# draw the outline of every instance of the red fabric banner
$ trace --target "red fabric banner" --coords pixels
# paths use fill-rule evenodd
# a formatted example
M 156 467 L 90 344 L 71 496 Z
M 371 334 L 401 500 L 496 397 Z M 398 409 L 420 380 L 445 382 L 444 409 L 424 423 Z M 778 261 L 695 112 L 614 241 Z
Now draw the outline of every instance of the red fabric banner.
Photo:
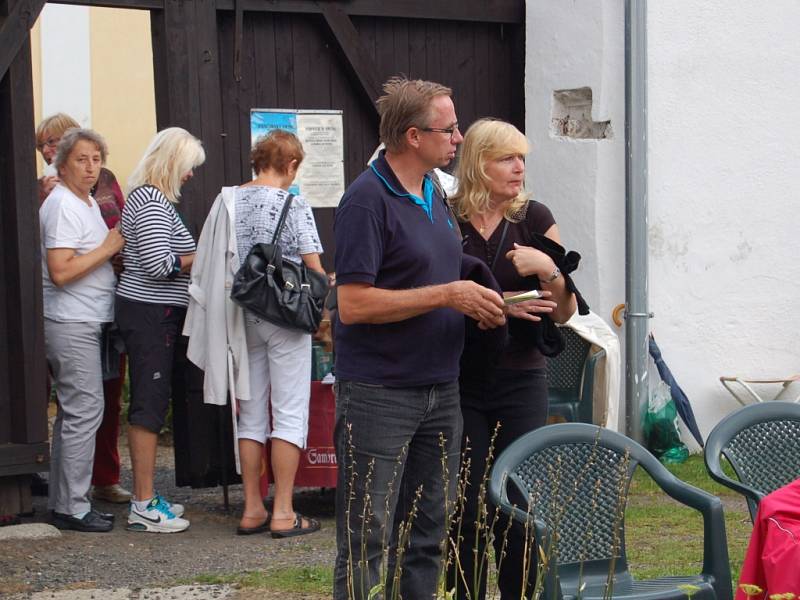
M 337 480 L 337 467 L 333 437 L 333 431 L 335 423 L 335 398 L 332 385 L 322 383 L 318 381 L 312 381 L 309 416 L 309 428 L 306 448 L 301 452 L 300 462 L 295 480 L 295 487 L 310 487 L 335 488 Z M 270 484 L 273 480 L 267 466 L 270 465 L 269 450 L 269 440 L 265 446 L 262 466 L 261 489 L 263 498 L 267 496 Z

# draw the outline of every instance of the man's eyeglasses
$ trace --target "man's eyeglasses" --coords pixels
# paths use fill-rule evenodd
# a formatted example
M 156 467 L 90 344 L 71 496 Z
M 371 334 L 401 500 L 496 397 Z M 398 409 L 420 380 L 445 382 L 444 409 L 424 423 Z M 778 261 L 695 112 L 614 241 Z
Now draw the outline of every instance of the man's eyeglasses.
M 459 130 L 458 124 L 456 124 L 449 128 L 421 127 L 423 128 L 418 128 L 423 131 L 430 132 L 443 133 L 447 134 L 452 138 L 455 132 Z

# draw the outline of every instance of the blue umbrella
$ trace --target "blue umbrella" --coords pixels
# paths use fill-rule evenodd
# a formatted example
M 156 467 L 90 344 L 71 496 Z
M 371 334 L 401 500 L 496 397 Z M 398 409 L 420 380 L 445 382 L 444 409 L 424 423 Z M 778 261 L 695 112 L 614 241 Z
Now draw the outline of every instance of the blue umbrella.
M 699 430 L 693 411 L 687 396 L 675 379 L 669 368 L 662 358 L 661 352 L 652 334 L 649 335 L 649 352 L 654 361 L 662 380 L 669 385 L 672 397 L 676 404 L 677 411 L 681 418 L 700 446 L 704 447 L 704 442 Z

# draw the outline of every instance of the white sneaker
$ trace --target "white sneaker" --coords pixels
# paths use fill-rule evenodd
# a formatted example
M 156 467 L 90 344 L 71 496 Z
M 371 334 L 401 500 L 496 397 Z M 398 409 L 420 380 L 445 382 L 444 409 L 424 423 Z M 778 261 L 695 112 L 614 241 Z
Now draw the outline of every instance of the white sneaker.
M 131 502 L 127 530 L 163 533 L 174 533 L 186 530 L 190 525 L 189 521 L 177 516 L 162 497 L 156 495 L 150 502 L 145 510 L 138 510 L 135 505 Z

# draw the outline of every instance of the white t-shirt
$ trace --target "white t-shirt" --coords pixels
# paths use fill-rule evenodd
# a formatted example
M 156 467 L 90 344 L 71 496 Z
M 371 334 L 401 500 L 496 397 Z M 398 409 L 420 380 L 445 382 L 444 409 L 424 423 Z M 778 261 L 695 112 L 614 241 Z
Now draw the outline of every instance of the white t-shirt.
M 47 249 L 68 248 L 76 250 L 78 255 L 83 255 L 100 246 L 109 232 L 95 200 L 90 197 L 91 207 L 84 202 L 63 185 L 59 184 L 54 188 L 40 208 L 39 212 L 42 247 L 43 294 L 44 302 L 44 317 L 58 322 L 112 322 L 114 315 L 114 295 L 116 279 L 110 262 L 106 262 L 83 277 L 59 288 L 51 281 L 47 264 Z

